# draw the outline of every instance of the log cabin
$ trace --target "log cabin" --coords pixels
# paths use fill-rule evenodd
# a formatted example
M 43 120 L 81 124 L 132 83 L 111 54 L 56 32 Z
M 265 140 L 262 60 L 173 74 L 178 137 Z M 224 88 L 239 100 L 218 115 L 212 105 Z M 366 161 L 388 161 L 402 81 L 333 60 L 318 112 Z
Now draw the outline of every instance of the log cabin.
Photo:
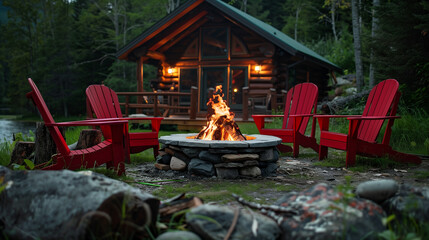
M 208 90 L 218 85 L 222 85 L 224 97 L 232 110 L 240 114 L 249 104 L 243 97 L 243 91 L 247 91 L 247 97 L 265 97 L 270 91 L 277 96 L 281 96 L 282 91 L 286 91 L 296 84 L 303 82 L 312 82 L 318 85 L 321 97 L 326 93 L 328 82 L 331 77 L 335 78 L 334 72 L 342 71 L 338 66 L 271 26 L 230 5 L 218 0 L 189 0 L 142 33 L 118 51 L 117 55 L 119 59 L 136 62 L 137 70 L 137 92 L 143 92 L 143 81 L 151 81 L 151 86 L 154 91 L 185 92 L 190 92 L 193 85 L 198 88 L 197 112 L 201 115 L 206 112 L 209 95 Z M 157 79 L 143 80 L 143 64 L 155 65 L 158 69 Z M 178 105 L 190 104 L 189 97 L 181 96 Z M 274 103 L 282 101 L 281 97 L 275 97 Z

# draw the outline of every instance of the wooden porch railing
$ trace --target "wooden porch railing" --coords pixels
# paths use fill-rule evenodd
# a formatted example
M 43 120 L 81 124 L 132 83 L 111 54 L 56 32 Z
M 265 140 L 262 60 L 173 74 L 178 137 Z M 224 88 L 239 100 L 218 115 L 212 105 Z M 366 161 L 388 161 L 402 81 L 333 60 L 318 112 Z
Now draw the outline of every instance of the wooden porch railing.
M 197 108 L 198 88 L 196 87 L 191 87 L 191 93 L 179 92 L 117 92 L 117 96 L 125 96 L 125 102 L 119 102 L 120 106 L 124 106 L 125 110 L 125 115 L 128 116 L 130 108 L 139 109 L 153 109 L 154 117 L 161 116 L 160 109 L 165 109 L 163 116 L 165 117 L 169 114 L 170 110 L 188 110 L 191 119 L 196 119 Z M 182 96 L 190 96 L 190 101 L 189 106 L 180 106 L 178 103 L 178 98 Z M 130 96 L 137 96 L 137 103 L 130 103 Z M 141 99 L 146 96 L 147 101 L 145 104 Z M 162 97 L 162 101 L 160 101 L 160 97 Z

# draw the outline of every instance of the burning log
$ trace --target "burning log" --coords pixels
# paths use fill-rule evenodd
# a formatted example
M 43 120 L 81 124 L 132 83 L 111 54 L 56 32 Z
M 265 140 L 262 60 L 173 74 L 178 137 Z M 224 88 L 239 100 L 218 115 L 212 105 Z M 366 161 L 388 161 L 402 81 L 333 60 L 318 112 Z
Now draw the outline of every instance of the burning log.
M 223 96 L 221 86 L 220 84 L 216 89 L 217 94 L 213 94 L 213 98 L 210 98 L 207 104 L 208 105 L 207 126 L 197 135 L 196 139 L 211 140 L 218 140 L 239 141 L 243 141 L 247 138 L 242 134 L 234 120 L 234 113 L 229 111 L 230 109 L 222 98 Z

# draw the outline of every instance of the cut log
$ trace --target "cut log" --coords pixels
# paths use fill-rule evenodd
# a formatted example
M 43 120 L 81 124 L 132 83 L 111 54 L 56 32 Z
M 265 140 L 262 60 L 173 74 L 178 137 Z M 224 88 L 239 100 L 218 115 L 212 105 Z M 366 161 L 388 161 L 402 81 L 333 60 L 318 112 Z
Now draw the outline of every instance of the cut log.
M 83 129 L 80 133 L 79 139 L 76 146 L 76 150 L 88 148 L 96 145 L 100 143 L 101 143 L 102 137 L 102 133 L 100 130 L 96 129 Z
M 52 139 L 48 129 L 42 122 L 38 122 L 37 124 L 36 122 L 35 144 L 35 148 L 34 161 L 35 165 L 38 165 L 46 162 L 50 160 L 52 155 L 56 154 L 57 150 L 56 145 L 53 139 Z M 59 129 L 65 140 L 65 128 L 60 127 Z
M 19 165 L 23 165 L 24 163 L 24 159 L 29 159 L 30 156 L 33 152 L 35 147 L 35 143 L 33 142 L 23 142 L 19 141 L 15 143 L 15 146 L 12 152 L 9 166 L 13 164 L 14 163 Z

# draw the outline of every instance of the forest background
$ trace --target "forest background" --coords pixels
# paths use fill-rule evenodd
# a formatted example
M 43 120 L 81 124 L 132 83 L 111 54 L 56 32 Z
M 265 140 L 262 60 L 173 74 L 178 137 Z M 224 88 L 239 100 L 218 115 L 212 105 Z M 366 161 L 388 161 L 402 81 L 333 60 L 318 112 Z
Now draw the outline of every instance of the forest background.
M 29 91 L 26 79 L 30 77 L 36 80 L 52 113 L 58 116 L 77 116 L 85 113 L 85 99 L 84 90 L 91 84 L 104 83 L 117 91 L 136 91 L 136 64 L 116 59 L 115 55 L 119 49 L 185 1 L 179 0 L 0 0 L 0 115 L 2 110 L 17 114 L 27 113 L 33 109 L 25 97 L 25 93 Z M 344 69 L 344 72 L 339 74 L 356 73 L 363 76 L 362 85 L 359 89 L 371 88 L 372 84 L 387 78 L 395 78 L 400 82 L 401 86 L 403 104 L 410 108 L 429 110 L 429 1 L 424 0 L 268 0 L 224 0 L 224 1 L 277 28 Z M 144 80 L 155 79 L 156 68 L 144 65 Z M 361 45 L 360 54 L 356 55 L 355 47 Z

